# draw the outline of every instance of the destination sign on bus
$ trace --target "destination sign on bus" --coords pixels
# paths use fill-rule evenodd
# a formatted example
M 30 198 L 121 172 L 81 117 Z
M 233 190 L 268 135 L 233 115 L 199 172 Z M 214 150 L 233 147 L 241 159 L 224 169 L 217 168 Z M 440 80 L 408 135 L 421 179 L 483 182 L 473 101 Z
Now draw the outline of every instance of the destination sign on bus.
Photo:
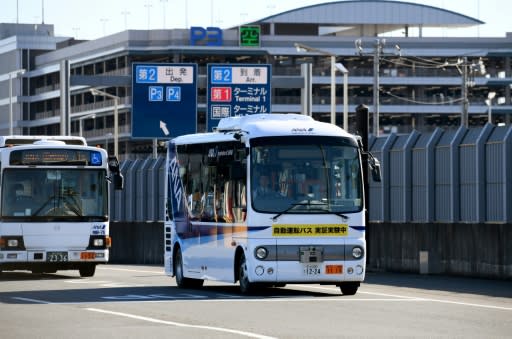
M 34 150 L 15 150 L 11 152 L 10 159 L 10 165 L 52 165 L 57 163 L 60 165 L 66 165 L 73 166 L 77 165 L 92 166 L 102 166 L 102 157 L 100 151 L 86 150 L 54 149 L 36 149 Z

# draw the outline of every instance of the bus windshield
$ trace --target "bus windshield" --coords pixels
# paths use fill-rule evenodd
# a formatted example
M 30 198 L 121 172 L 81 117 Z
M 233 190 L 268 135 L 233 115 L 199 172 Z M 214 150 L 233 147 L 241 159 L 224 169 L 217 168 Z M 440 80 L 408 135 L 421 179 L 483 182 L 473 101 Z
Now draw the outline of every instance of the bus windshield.
M 252 205 L 254 210 L 263 213 L 345 213 L 360 212 L 363 206 L 361 164 L 357 145 L 349 139 L 337 137 L 318 137 L 309 135 L 305 136 L 259 138 L 251 140 L 251 189 Z
M 75 169 L 31 168 L 26 169 L 16 168 L 8 168 L 3 172 L 1 190 L 1 215 L 3 220 L 30 221 L 64 220 L 77 221 L 106 221 L 108 211 L 106 171 L 99 169 Z

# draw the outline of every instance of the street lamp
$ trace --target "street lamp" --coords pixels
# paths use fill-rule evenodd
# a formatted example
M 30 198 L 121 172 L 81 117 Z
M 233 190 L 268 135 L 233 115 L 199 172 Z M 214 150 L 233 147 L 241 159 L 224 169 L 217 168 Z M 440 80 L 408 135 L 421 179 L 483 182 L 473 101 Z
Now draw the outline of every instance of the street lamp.
M 496 92 L 492 91 L 488 93 L 488 99 L 485 100 L 485 102 L 488 106 L 488 123 L 492 123 L 492 101 L 495 97 L 496 96 Z
M 18 75 L 22 75 L 25 73 L 25 69 L 19 69 L 9 73 L 9 116 L 10 120 L 9 135 L 13 135 L 13 109 L 12 94 L 13 96 L 12 81 L 13 77 L 17 77 Z
M 90 91 L 92 95 L 97 96 L 102 96 L 114 99 L 114 154 L 117 158 L 118 154 L 118 105 L 120 98 L 121 97 L 116 96 L 100 90 L 91 87 Z
M 105 136 L 105 148 L 107 151 L 108 153 L 108 142 L 109 138 L 112 136 L 112 133 L 108 132 L 110 133 L 106 133 Z
M 340 63 L 336 63 L 335 65 L 337 70 L 338 70 L 342 73 L 344 78 L 343 95 L 343 127 L 347 132 L 348 130 L 348 71 L 344 66 L 344 65 Z
M 336 125 L 336 81 L 335 74 L 336 70 L 341 71 L 344 75 L 344 100 L 343 123 L 343 128 L 348 131 L 348 70 L 340 63 L 336 63 L 336 55 L 332 53 L 319 49 L 315 48 L 299 43 L 295 43 L 294 45 L 299 53 L 304 51 L 311 52 L 316 52 L 330 57 L 331 83 L 330 87 L 331 93 L 331 123 Z
M 79 122 L 79 136 L 82 137 L 83 135 L 83 120 L 90 118 L 95 119 L 96 115 L 97 114 L 90 114 L 78 118 Z

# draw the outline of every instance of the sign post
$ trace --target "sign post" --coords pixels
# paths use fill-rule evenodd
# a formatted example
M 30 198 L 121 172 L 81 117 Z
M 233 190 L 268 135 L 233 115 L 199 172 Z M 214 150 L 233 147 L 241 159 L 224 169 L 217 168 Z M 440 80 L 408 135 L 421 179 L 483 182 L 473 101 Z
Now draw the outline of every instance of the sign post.
M 196 132 L 197 127 L 197 64 L 158 64 L 134 63 L 132 67 L 132 137 L 153 139 L 160 138 L 170 138 Z
M 220 119 L 226 117 L 271 112 L 271 90 L 270 86 L 271 66 L 259 64 L 254 65 L 248 64 L 209 64 L 207 78 L 207 130 L 212 131 L 217 126 Z

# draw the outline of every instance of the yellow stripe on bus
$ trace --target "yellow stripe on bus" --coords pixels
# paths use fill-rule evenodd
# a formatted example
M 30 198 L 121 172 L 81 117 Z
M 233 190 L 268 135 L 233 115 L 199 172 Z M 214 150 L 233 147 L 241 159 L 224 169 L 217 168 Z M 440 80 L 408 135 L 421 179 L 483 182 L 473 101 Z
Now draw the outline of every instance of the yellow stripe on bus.
M 348 236 L 348 224 L 273 224 L 272 227 L 272 235 L 277 237 L 286 236 L 302 236 L 306 237 L 325 236 Z

